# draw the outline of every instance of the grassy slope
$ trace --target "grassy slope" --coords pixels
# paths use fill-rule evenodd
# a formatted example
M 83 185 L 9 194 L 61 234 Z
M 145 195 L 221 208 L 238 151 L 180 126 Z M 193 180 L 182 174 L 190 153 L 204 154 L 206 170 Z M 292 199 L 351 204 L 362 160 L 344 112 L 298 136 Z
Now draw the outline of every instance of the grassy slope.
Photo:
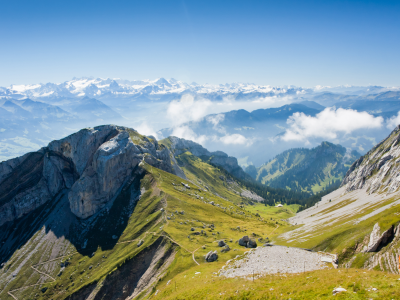
M 219 170 L 203 162 L 190 154 L 186 154 L 182 159 L 191 160 L 193 165 L 184 168 L 186 174 L 190 181 L 186 181 L 176 176 L 147 165 L 145 167 L 148 173 L 142 180 L 141 185 L 146 191 L 138 202 L 131 216 L 125 229 L 118 240 L 118 244 L 109 250 L 93 249 L 95 255 L 91 257 L 78 253 L 72 244 L 63 239 L 63 246 L 70 255 L 36 267 L 39 270 L 57 279 L 54 283 L 50 278 L 42 280 L 44 284 L 22 289 L 12 293 L 20 299 L 63 299 L 86 286 L 104 280 L 106 276 L 155 242 L 158 237 L 147 232 L 153 232 L 157 234 L 166 234 L 182 246 L 176 255 L 176 259 L 168 271 L 167 278 L 171 278 L 176 274 L 196 265 L 192 258 L 192 252 L 197 250 L 193 255 L 199 263 L 204 264 L 204 256 L 208 251 L 218 249 L 216 241 L 224 238 L 232 248 L 230 252 L 220 255 L 219 261 L 224 262 L 239 254 L 243 254 L 244 249 L 233 242 L 245 235 L 255 234 L 257 238 L 265 237 L 271 233 L 277 226 L 273 220 L 265 221 L 238 206 L 244 199 L 235 192 L 236 185 L 231 186 L 219 178 Z M 0 284 L 0 299 L 7 298 L 6 291 L 18 289 L 30 284 L 36 284 L 41 276 L 29 266 L 47 261 L 52 250 L 52 245 L 44 243 L 23 267 L 13 281 L 6 286 Z M 194 194 L 195 187 L 191 181 L 197 183 L 200 187 L 199 180 L 209 187 L 211 192 L 204 192 L 204 188 L 196 190 L 196 194 L 206 199 L 227 208 L 226 210 L 205 203 L 199 198 L 188 193 Z M 16 252 L 1 272 L 7 270 L 8 274 L 14 273 L 19 261 L 26 257 Z M 39 243 L 40 239 L 32 238 L 24 247 L 24 253 L 30 253 Z M 61 276 L 57 276 L 60 267 L 48 268 L 52 264 L 58 265 L 67 258 L 70 263 Z M 192 226 L 197 231 L 204 230 L 207 235 L 193 235 Z M 181 182 L 189 184 L 193 188 L 183 192 Z M 283 231 L 283 225 L 273 235 L 277 235 Z M 143 240 L 144 244 L 140 247 L 136 246 L 139 240 Z M 39 290 L 44 287 L 49 288 L 44 294 Z M 171 220 L 167 220 L 166 215 L 174 214 Z M 161 206 L 165 208 L 164 214 L 160 210 Z M 227 200 L 222 199 L 214 194 L 218 194 Z M 209 228 L 210 224 L 214 224 L 214 229 Z M 34 237 L 39 236 L 43 233 L 39 232 Z M 176 213 L 183 210 L 185 214 Z M 204 245 L 206 249 L 198 248 Z M 196 172 L 200 177 L 194 176 Z M 123 209 L 117 207 L 113 209 Z
M 204 299 L 225 298 L 234 299 L 290 297 L 294 299 L 326 298 L 331 296 L 332 289 L 340 285 L 348 289 L 352 292 L 334 298 L 347 299 L 349 295 L 354 299 L 363 299 L 367 296 L 371 298 L 389 296 L 395 298 L 400 297 L 399 284 L 391 274 L 384 278 L 380 272 L 363 273 L 350 270 L 348 275 L 335 270 L 310 272 L 306 274 L 281 276 L 264 276 L 254 282 L 244 279 L 224 279 L 214 275 L 226 261 L 244 253 L 247 249 L 237 245 L 235 241 L 242 236 L 254 234 L 258 237 L 274 239 L 279 234 L 289 229 L 287 223 L 279 220 L 292 216 L 298 207 L 293 205 L 281 208 L 267 207 L 262 204 L 239 206 L 244 200 L 236 192 L 239 186 L 230 184 L 219 179 L 219 171 L 186 152 L 178 160 L 187 163 L 183 169 L 190 182 L 147 165 L 143 165 L 149 173 L 142 179 L 141 186 L 146 188 L 146 192 L 139 201 L 119 241 L 124 243 L 115 245 L 113 249 L 105 251 L 98 249 L 93 257 L 73 254 L 74 250 L 71 244 L 65 243 L 71 253 L 69 257 L 71 263 L 59 278 L 55 272 L 50 275 L 56 278 L 56 282 L 50 282 L 50 278 L 43 285 L 19 290 L 13 293 L 20 299 L 62 299 L 85 286 L 102 280 L 125 262 L 134 257 L 143 249 L 151 245 L 159 237 L 144 232 L 164 233 L 180 244 L 174 261 L 165 274 L 159 278 L 150 295 L 142 294 L 137 298 L 168 299 Z M 40 276 L 27 265 L 7 288 L 0 285 L 0 298 L 9 299 L 5 292 L 32 283 L 36 283 Z M 207 264 L 204 260 L 204 255 L 211 250 L 218 250 L 219 258 L 217 262 Z M 221 253 L 216 241 L 224 238 L 232 250 L 226 253 Z M 31 263 L 35 264 L 45 259 L 37 253 L 30 258 Z M 11 265 L 9 272 L 13 272 L 14 261 L 23 258 L 15 254 L 10 261 Z M 216 202 L 227 210 L 204 203 L 203 200 Z M 378 288 L 380 293 L 370 293 L 366 289 L 371 286 Z M 193 235 L 192 227 L 197 231 L 203 230 L 207 235 Z M 188 183 L 192 187 L 189 191 L 183 189 L 181 182 Z M 139 249 L 136 244 L 139 239 L 144 239 L 144 243 Z M 39 292 L 42 287 L 50 288 L 45 293 Z M 39 270 L 46 272 L 46 265 L 41 265 Z M 211 192 L 204 192 L 204 186 L 208 187 Z M 31 249 L 36 243 L 31 239 Z M 160 211 L 159 207 L 164 207 L 165 213 Z M 192 254 L 199 265 L 193 261 Z M 51 247 L 42 251 L 51 251 Z M 195 188 L 194 182 L 201 189 Z M 183 210 L 184 214 L 176 213 Z M 171 216 L 169 221 L 165 216 Z M 209 227 L 214 223 L 214 229 Z M 89 271 L 89 265 L 94 267 Z M 218 197 L 216 193 L 226 199 Z
M 278 155 L 271 161 L 262 166 L 258 169 L 257 180 L 272 187 L 277 187 L 291 189 L 298 191 L 310 192 L 317 193 L 327 188 L 335 181 L 340 182 L 343 178 L 349 166 L 342 163 L 346 151 L 344 147 L 325 142 L 322 145 L 312 149 L 305 149 L 301 148 L 288 150 Z M 357 158 L 353 153 L 350 162 L 352 162 Z
M 325 251 L 338 254 L 340 263 L 343 264 L 347 262 L 356 254 L 355 250 L 358 244 L 363 242 L 365 236 L 369 236 L 374 225 L 379 222 L 382 232 L 399 223 L 400 221 L 400 205 L 396 205 L 357 224 L 353 224 L 355 220 L 376 210 L 377 208 L 382 207 L 398 199 L 396 196 L 375 204 L 366 205 L 364 209 L 353 215 L 340 217 L 333 223 L 330 221 L 314 229 L 312 233 L 306 232 L 296 235 L 294 239 L 288 240 L 277 236 L 276 242 L 282 245 L 293 246 L 305 248 L 311 248 L 316 250 Z M 374 253 L 359 253 L 356 260 L 352 262 L 352 266 L 357 267 L 361 267 Z M 319 213 L 322 219 L 326 213 L 327 214 L 338 208 L 344 207 L 352 203 L 356 199 L 347 199 L 330 208 Z M 292 228 L 286 227 L 285 230 L 291 230 Z
M 150 299 L 251 299 L 400 299 L 400 282 L 398 276 L 375 271 L 368 271 L 352 269 L 346 270 L 324 270 L 309 272 L 303 274 L 268 275 L 257 278 L 253 281 L 251 277 L 247 279 L 239 278 L 227 279 L 213 274 L 213 269 L 207 265 L 202 265 L 187 270 L 177 276 L 167 285 L 168 281 L 161 281 L 155 290 L 159 292 Z M 332 295 L 333 289 L 340 286 L 348 291 L 337 295 Z M 215 268 L 222 267 L 222 263 L 214 263 Z M 372 288 L 377 288 L 377 291 L 372 291 Z
M 62 299 L 84 287 L 102 280 L 116 268 L 135 256 L 141 251 L 152 244 L 158 237 L 151 235 L 146 235 L 144 231 L 160 232 L 157 222 L 161 217 L 161 213 L 157 208 L 163 195 L 152 195 L 152 187 L 150 183 L 153 179 L 150 173 L 142 181 L 141 186 L 147 188 L 147 192 L 142 197 L 129 220 L 128 225 L 117 242 L 123 242 L 137 240 L 130 243 L 123 243 L 115 245 L 113 249 L 107 250 L 97 249 L 93 249 L 95 256 L 89 257 L 78 253 L 72 244 L 67 241 L 63 243 L 70 255 L 59 259 L 54 263 L 59 264 L 67 259 L 70 263 L 61 276 L 56 276 L 59 270 L 58 266 L 52 273 L 47 272 L 48 264 L 53 264 L 53 262 L 39 266 L 38 269 L 55 278 L 56 282 L 52 282 L 50 278 L 44 281 L 43 285 L 20 290 L 17 293 L 19 299 Z M 44 243 L 45 247 L 40 248 L 30 259 L 28 263 L 18 272 L 18 276 L 6 287 L 0 286 L 1 293 L 0 294 L 1 298 L 6 297 L 6 291 L 13 290 L 31 284 L 37 283 L 38 275 L 30 266 L 47 260 L 52 250 L 52 246 Z M 7 264 L 11 266 L 7 272 L 14 272 L 18 260 L 22 260 L 25 257 L 16 252 Z M 34 235 L 24 247 L 29 252 L 33 250 L 38 243 Z M 45 293 L 39 292 L 42 287 L 50 288 Z M 144 243 L 141 247 L 137 247 L 138 241 L 143 239 Z M 39 231 L 36 236 L 41 234 Z

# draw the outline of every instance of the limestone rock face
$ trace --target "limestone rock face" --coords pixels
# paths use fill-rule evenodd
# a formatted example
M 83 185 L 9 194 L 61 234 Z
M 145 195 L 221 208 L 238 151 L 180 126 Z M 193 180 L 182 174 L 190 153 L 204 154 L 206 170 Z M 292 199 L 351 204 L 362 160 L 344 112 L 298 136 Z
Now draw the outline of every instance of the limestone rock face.
M 68 192 L 72 213 L 81 218 L 85 218 L 94 214 L 115 198 L 126 182 L 136 176 L 139 163 L 143 161 L 153 166 L 182 177 L 183 173 L 167 148 L 159 145 L 157 141 L 141 135 L 132 129 L 113 125 L 107 125 L 84 129 L 63 139 L 51 142 L 48 146 L 39 150 L 11 160 L 0 163 L 0 226 L 6 222 L 19 218 L 54 198 L 62 191 Z
M 370 239 L 367 248 L 365 252 L 376 252 L 381 245 L 385 245 L 394 235 L 394 226 L 393 226 L 387 230 L 381 235 L 380 232 L 381 231 L 380 227 L 378 223 L 377 222 L 374 226 L 372 231 L 370 235 Z
M 345 187 L 347 192 L 358 189 L 366 188 L 369 194 L 379 191 L 390 193 L 397 191 L 400 186 L 400 126 L 397 126 L 395 130 L 383 141 L 377 145 L 365 155 L 354 162 L 348 171 L 341 185 Z
M 380 239 L 381 235 L 380 234 L 380 227 L 378 223 L 377 222 L 374 226 L 372 231 L 370 235 L 370 239 L 367 248 L 367 252 L 371 252 L 377 249 L 374 248 L 377 248 L 379 244 L 378 243 Z
M 129 130 L 124 128 L 119 128 L 119 133 L 115 136 L 99 146 L 94 153 L 93 157 L 84 170 L 81 176 L 73 185 L 68 195 L 70 203 L 71 211 L 80 218 L 87 218 L 101 210 L 106 204 L 114 199 L 125 183 L 136 175 L 136 169 L 141 161 L 168 172 L 174 173 L 174 169 L 172 166 L 168 149 L 159 147 L 156 141 L 152 141 L 146 138 L 136 145 L 130 137 Z

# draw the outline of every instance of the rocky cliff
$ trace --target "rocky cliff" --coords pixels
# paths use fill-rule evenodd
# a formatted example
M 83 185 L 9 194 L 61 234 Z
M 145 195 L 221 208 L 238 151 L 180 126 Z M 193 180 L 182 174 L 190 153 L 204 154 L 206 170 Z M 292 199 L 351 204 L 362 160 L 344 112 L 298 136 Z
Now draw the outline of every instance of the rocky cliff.
M 398 125 L 387 138 L 377 145 L 366 154 L 355 161 L 348 171 L 342 183 L 345 188 L 346 192 L 365 188 L 368 193 L 371 194 L 379 191 L 387 194 L 396 192 L 400 186 L 400 125 Z
M 160 144 L 166 145 L 176 157 L 187 151 L 209 163 L 221 167 L 234 176 L 240 179 L 251 180 L 251 177 L 239 166 L 236 158 L 229 156 L 225 153 L 221 151 L 210 152 L 199 144 L 192 141 L 172 136 L 160 141 Z
M 19 218 L 49 201 L 62 191 L 67 190 L 71 210 L 78 218 L 86 218 L 96 213 L 115 198 L 126 182 L 134 178 L 141 161 L 166 171 L 184 177 L 183 173 L 179 168 L 169 150 L 155 140 L 142 135 L 133 129 L 111 125 L 106 125 L 97 127 L 84 129 L 63 139 L 51 142 L 47 147 L 20 157 L 0 163 L 0 226 L 5 223 Z

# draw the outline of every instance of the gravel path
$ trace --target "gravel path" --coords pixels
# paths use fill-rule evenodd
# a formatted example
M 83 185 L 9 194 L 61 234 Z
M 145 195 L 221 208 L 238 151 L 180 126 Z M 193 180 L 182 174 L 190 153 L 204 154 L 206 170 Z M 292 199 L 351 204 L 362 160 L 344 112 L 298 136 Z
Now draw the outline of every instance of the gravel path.
M 272 246 L 268 247 L 259 247 L 246 253 L 243 258 L 242 256 L 235 260 L 228 261 L 226 265 L 221 269 L 219 274 L 220 276 L 231 277 L 246 276 L 256 274 L 291 273 L 300 273 L 319 269 L 330 268 L 332 265 L 321 261 L 321 258 L 326 257 L 326 258 L 333 257 L 333 255 L 307 251 L 297 248 L 281 246 Z

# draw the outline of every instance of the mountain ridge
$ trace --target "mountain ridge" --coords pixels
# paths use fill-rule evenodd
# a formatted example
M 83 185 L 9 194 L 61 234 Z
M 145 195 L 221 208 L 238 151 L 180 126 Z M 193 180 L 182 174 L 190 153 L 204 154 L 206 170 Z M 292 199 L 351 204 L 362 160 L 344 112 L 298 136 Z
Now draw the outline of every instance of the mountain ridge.
M 338 186 L 342 180 L 351 164 L 361 155 L 355 151 L 348 152 L 343 146 L 327 142 L 322 142 L 321 145 L 311 149 L 305 148 L 296 148 L 287 150 L 276 156 L 271 160 L 258 168 L 253 167 L 249 167 L 245 170 L 252 174 L 253 178 L 264 184 L 274 187 L 293 189 L 299 191 L 306 191 L 314 193 L 330 188 L 331 185 Z

